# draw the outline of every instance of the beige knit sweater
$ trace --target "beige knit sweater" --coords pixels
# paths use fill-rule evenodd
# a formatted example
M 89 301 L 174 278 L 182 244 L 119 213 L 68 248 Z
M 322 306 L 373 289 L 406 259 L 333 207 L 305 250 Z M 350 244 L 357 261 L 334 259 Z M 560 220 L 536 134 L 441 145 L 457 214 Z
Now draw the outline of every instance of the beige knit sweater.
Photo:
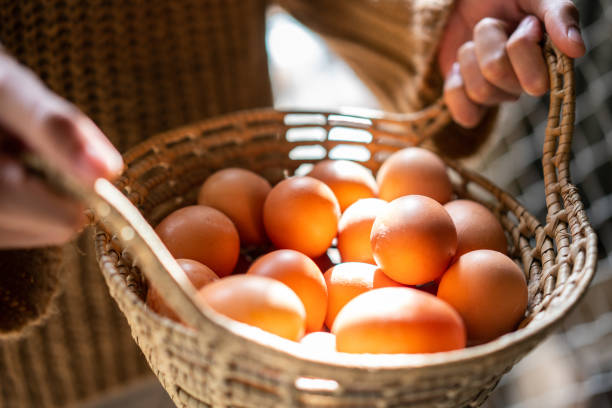
M 128 2 L 117 0 L 0 0 L 0 43 L 21 62 L 34 70 L 56 92 L 73 102 L 91 117 L 121 151 L 160 131 L 229 111 L 272 105 L 264 38 L 266 0 L 135 0 Z M 149 373 L 124 320 L 109 295 L 93 256 L 91 237 L 86 231 L 70 246 L 37 250 L 0 252 L 0 407 L 36 407 L 61 406 L 79 401 Z M 373 90 L 386 109 L 398 111 L 418 110 L 440 96 L 441 80 L 434 64 L 437 45 L 453 0 L 281 0 L 280 4 L 311 28 L 321 33 Z M 457 134 L 457 129 L 447 129 L 435 140 L 442 147 L 459 138 L 455 153 L 465 153 L 478 144 L 483 132 Z

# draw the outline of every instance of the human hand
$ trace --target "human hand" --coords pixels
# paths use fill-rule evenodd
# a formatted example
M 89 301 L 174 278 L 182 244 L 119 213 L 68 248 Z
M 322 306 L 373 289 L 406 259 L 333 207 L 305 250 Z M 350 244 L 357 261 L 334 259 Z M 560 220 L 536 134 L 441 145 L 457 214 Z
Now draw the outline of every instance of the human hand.
M 468 128 L 476 126 L 484 116 L 487 106 L 493 106 L 505 101 L 516 100 L 523 91 L 534 96 L 541 96 L 548 90 L 549 84 L 547 67 L 542 54 L 540 43 L 543 38 L 542 22 L 553 43 L 564 53 L 573 59 L 584 55 L 585 47 L 578 25 L 578 11 L 570 0 L 457 0 L 443 36 L 438 53 L 438 65 L 445 76 L 444 99 L 454 120 L 459 124 Z
M 83 209 L 80 204 L 54 193 L 40 180 L 31 174 L 20 164 L 19 157 L 24 151 L 32 151 L 85 185 L 91 186 L 96 179 L 101 177 L 112 178 L 119 174 L 123 165 L 121 156 L 92 121 L 72 105 L 52 92 L 39 81 L 32 72 L 5 54 L 0 50 L 0 248 L 20 248 L 60 244 L 70 240 L 84 222 Z

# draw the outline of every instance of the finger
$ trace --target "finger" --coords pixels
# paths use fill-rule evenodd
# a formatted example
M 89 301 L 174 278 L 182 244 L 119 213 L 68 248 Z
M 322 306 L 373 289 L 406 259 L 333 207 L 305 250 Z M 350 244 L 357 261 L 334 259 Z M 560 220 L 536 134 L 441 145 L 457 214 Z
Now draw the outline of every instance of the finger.
M 510 61 L 522 88 L 529 94 L 535 96 L 542 96 L 548 89 L 549 83 L 547 67 L 542 52 L 540 45 L 543 35 L 541 24 L 539 20 L 534 16 L 527 16 L 521 22 L 509 39 L 507 43 L 506 48 Z
M 454 121 L 460 125 L 467 128 L 475 127 L 482 119 L 485 113 L 485 109 L 479 106 L 469 99 L 464 89 L 464 84 L 460 72 L 458 63 L 454 63 L 447 76 L 444 88 L 444 100 Z
M 461 46 L 458 52 L 458 59 L 461 75 L 463 79 L 465 91 L 470 99 L 479 104 L 489 106 L 496 105 L 504 101 L 512 100 L 516 100 L 517 96 L 508 93 L 494 86 L 487 81 L 481 72 L 475 52 L 475 47 L 474 42 L 470 41 Z
M 67 243 L 72 239 L 73 234 L 63 230 L 59 231 L 50 229 L 33 231 L 21 228 L 15 229 L 0 227 L 0 249 L 17 249 L 41 247 L 60 245 Z
M 18 137 L 30 148 L 64 171 L 86 183 L 91 183 L 98 177 L 112 178 L 122 170 L 122 160 L 120 155 L 97 127 L 73 106 L 50 91 L 27 69 L 17 63 L 8 56 L 0 52 L 0 123 Z
M 570 57 L 575 58 L 582 57 L 585 53 L 585 45 L 579 27 L 579 14 L 577 9 L 573 3 L 569 0 L 519 0 L 519 5 L 526 13 L 536 15 L 540 20 L 544 22 L 546 30 L 550 36 L 553 43 L 564 53 Z
M 23 231 L 22 236 L 37 236 L 44 237 L 45 242 L 51 244 L 63 243 L 70 239 L 84 224 L 85 218 L 82 206 L 75 202 L 51 192 L 41 181 L 27 174 L 23 168 L 13 159 L 5 155 L 0 155 L 0 224 L 2 229 L 6 231 Z M 36 244 L 39 240 L 32 239 L 32 245 Z M 4 237 L 3 242 L 11 239 Z
M 485 18 L 476 25 L 474 31 L 474 36 L 475 52 L 480 70 L 485 79 L 490 83 L 506 92 L 511 94 L 520 95 L 522 91 L 519 81 L 515 74 L 509 58 L 506 52 L 506 43 L 508 39 L 507 31 L 509 29 L 506 23 L 501 20 L 492 18 Z
M 451 70 L 453 63 L 456 62 L 457 56 L 457 51 L 463 43 L 472 40 L 473 30 L 465 24 L 460 14 L 456 13 L 451 13 L 451 15 L 444 31 L 443 36 L 440 42 L 441 45 L 438 54 L 438 65 L 440 69 L 440 72 L 444 73 L 446 77 Z

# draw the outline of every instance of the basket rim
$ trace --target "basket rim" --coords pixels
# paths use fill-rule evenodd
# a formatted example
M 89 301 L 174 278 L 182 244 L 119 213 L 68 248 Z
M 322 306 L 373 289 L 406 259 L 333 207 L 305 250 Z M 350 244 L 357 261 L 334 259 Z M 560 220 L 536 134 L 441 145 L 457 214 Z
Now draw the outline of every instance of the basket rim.
M 234 321 L 207 308 L 202 311 L 220 335 L 230 335 L 242 346 L 259 346 L 262 351 L 297 359 L 308 365 L 353 369 L 376 370 L 387 370 L 429 368 L 453 365 L 480 359 L 515 348 L 524 347 L 534 347 L 536 343 L 528 344 L 540 335 L 547 336 L 568 312 L 575 307 L 584 294 L 594 275 L 598 263 L 588 257 L 596 256 L 596 239 L 592 233 L 586 240 L 584 271 L 561 306 L 547 311 L 543 317 L 536 318 L 527 325 L 487 343 L 452 351 L 427 354 L 354 354 L 337 352 L 323 353 L 319 356 L 308 352 L 299 344 L 245 324 Z M 399 117 L 376 110 L 357 108 L 345 108 L 328 110 L 312 109 L 287 109 L 259 108 L 229 113 L 154 135 L 146 141 L 150 144 L 158 143 L 167 134 L 193 129 L 208 123 L 224 121 L 257 113 L 282 114 L 315 114 L 348 116 L 372 120 L 381 119 L 395 121 Z M 143 312 L 171 331 L 177 330 L 196 338 L 198 331 L 184 326 L 169 319 L 158 315 L 149 309 L 143 301 L 129 288 L 124 280 L 120 279 L 120 290 L 127 291 L 131 301 Z M 101 246 L 96 245 L 96 254 L 101 267 L 106 275 L 108 266 L 101 262 L 102 252 Z M 128 150 L 123 157 L 129 157 L 137 153 L 140 144 Z M 564 258 L 561 263 L 570 263 Z M 97 232 L 102 231 L 98 225 Z

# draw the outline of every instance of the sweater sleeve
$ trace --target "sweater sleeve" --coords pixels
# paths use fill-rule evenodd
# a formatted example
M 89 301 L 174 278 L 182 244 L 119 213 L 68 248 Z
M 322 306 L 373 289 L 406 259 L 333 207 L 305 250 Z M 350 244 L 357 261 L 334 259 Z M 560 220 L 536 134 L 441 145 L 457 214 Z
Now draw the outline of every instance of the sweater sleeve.
M 324 38 L 332 50 L 348 63 L 360 78 L 373 92 L 384 110 L 392 112 L 411 112 L 423 109 L 442 96 L 443 78 L 437 66 L 437 49 L 453 6 L 453 0 L 342 0 L 335 1 L 317 0 L 278 0 L 278 4 L 299 20 Z M 493 109 L 477 128 L 468 130 L 452 123 L 435 135 L 430 142 L 442 153 L 452 157 L 463 157 L 472 154 L 483 144 L 491 130 L 496 115 Z
M 3 336 L 19 334 L 26 326 L 34 324 L 44 319 L 50 310 L 50 304 L 59 291 L 59 284 L 62 267 L 63 249 L 59 246 L 39 249 L 23 250 L 8 250 L 0 251 L 0 338 Z

